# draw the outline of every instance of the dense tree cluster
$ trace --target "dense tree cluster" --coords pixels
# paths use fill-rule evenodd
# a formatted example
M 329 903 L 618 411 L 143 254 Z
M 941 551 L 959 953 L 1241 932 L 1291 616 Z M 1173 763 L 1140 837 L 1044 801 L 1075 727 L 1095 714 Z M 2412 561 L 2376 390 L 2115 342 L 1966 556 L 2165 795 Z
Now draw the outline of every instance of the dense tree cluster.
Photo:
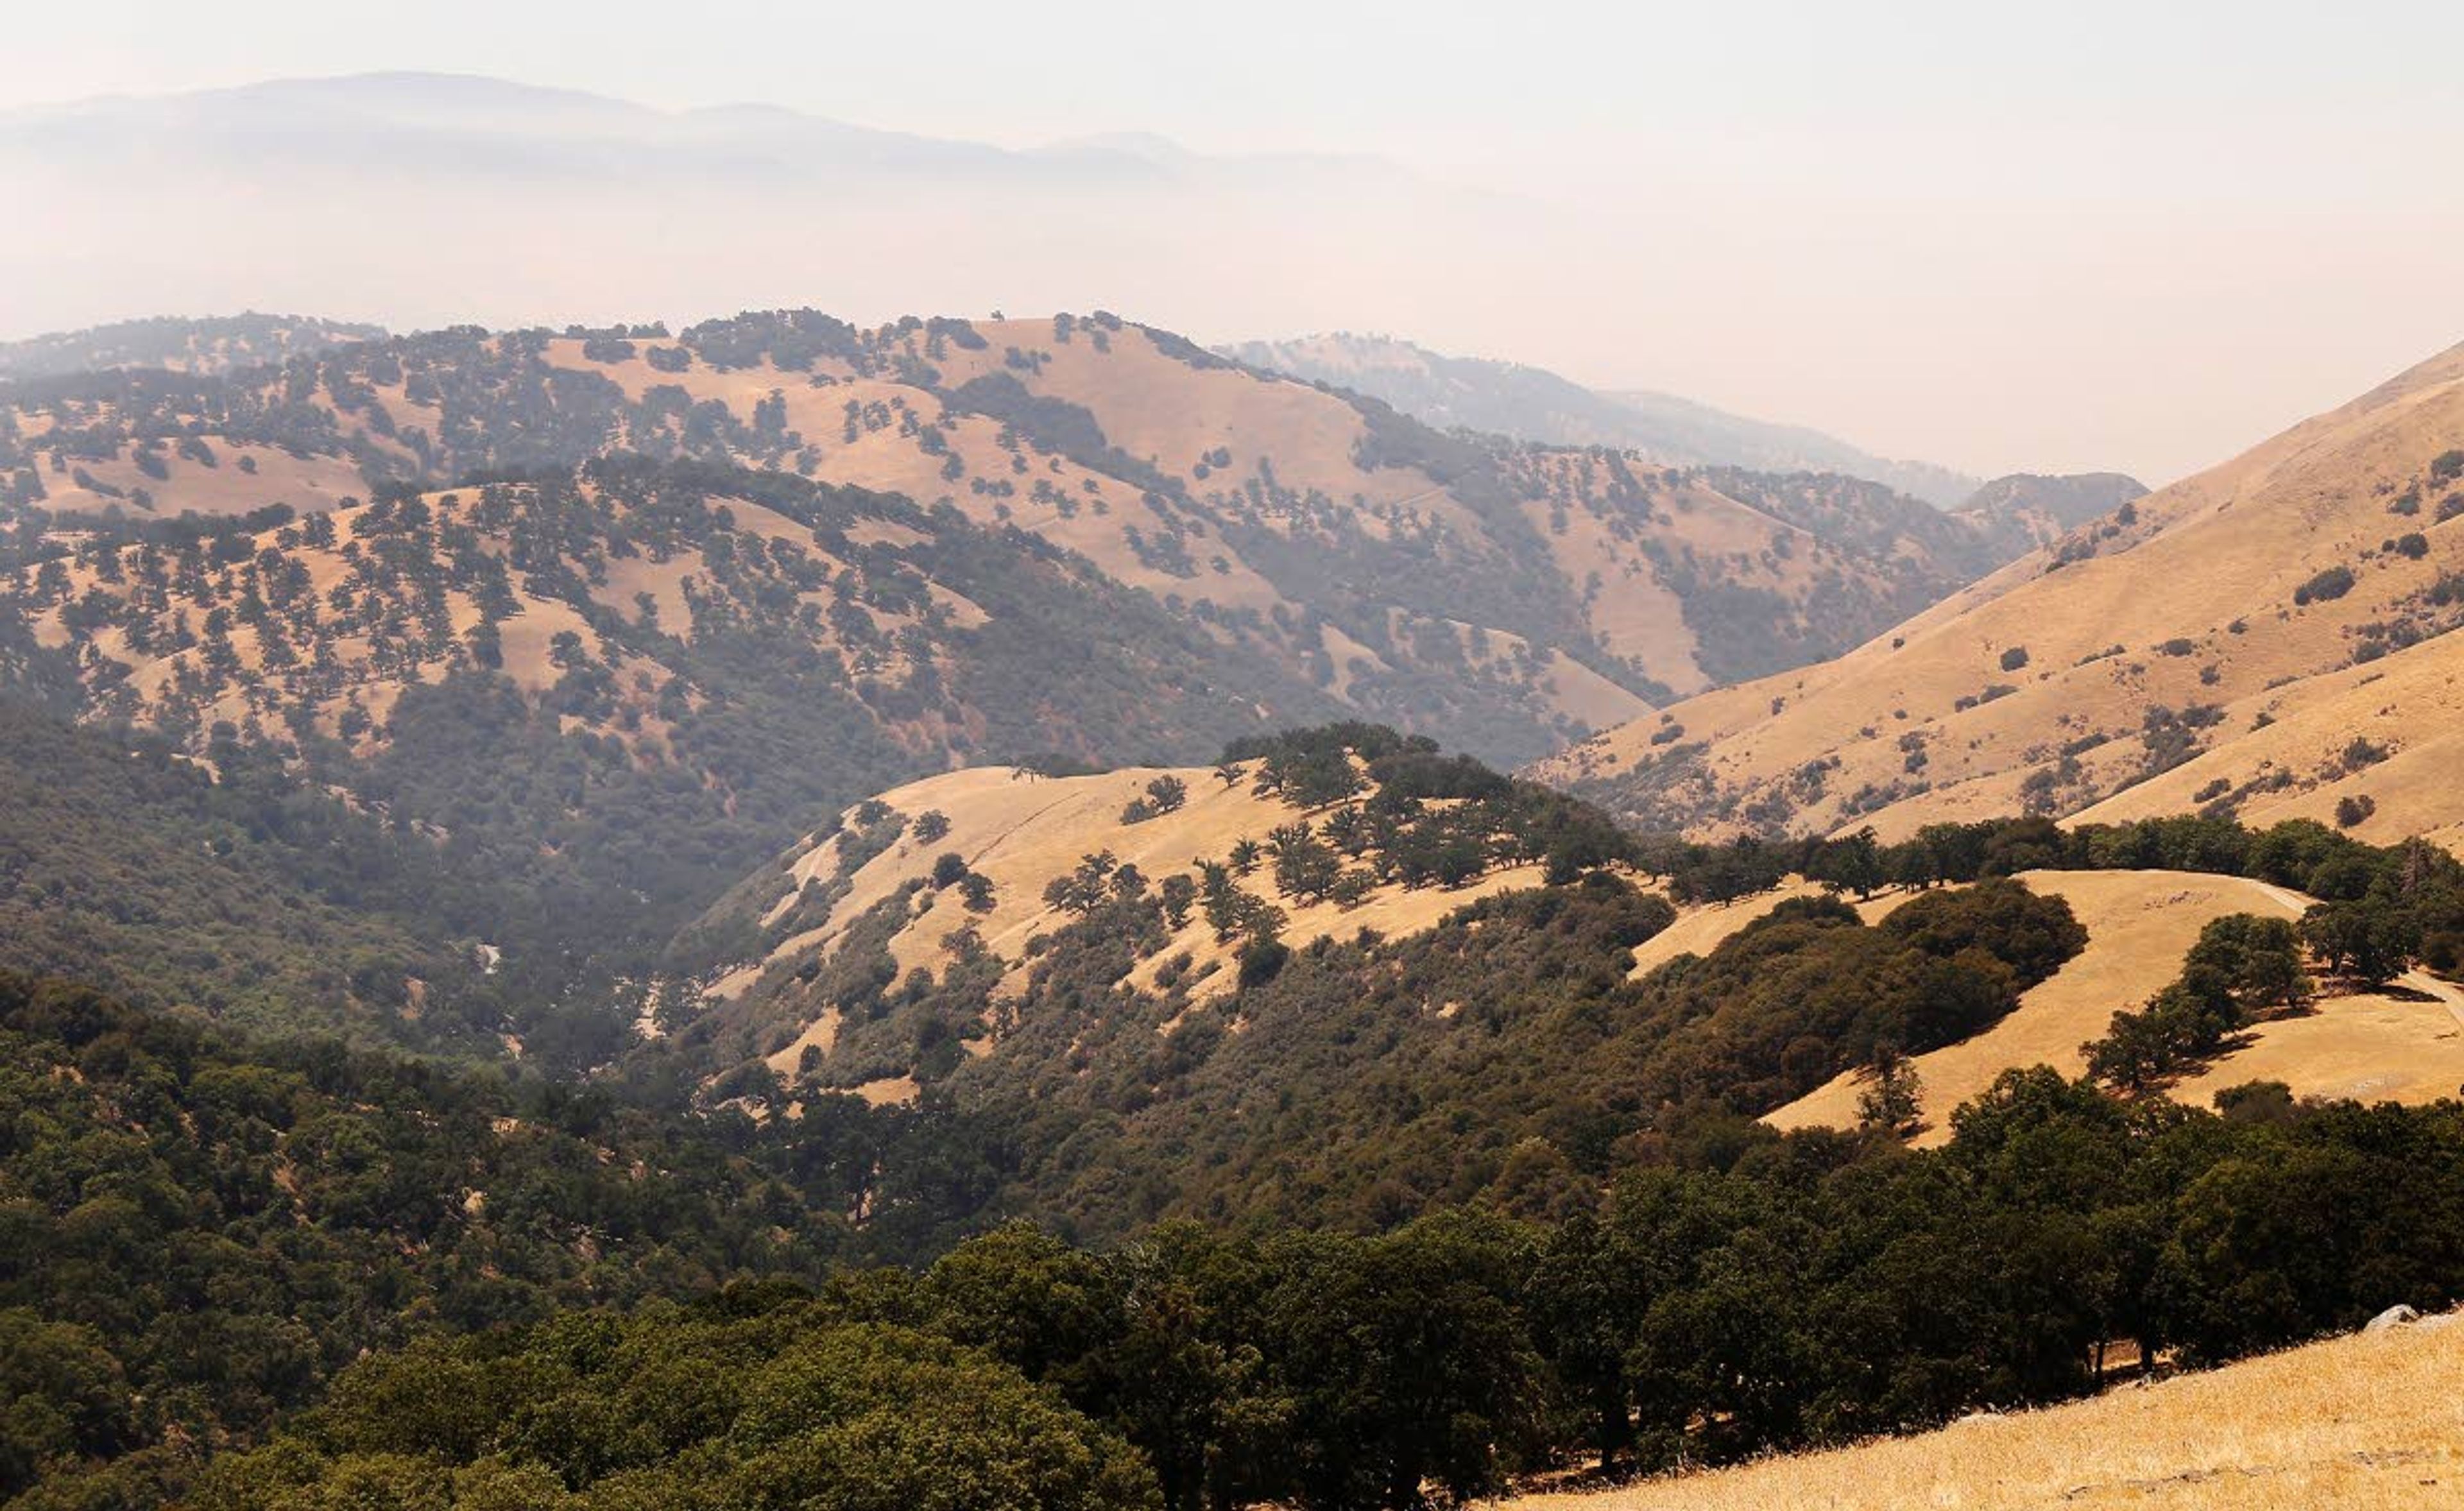
M 1385 1233 L 1241 1236 L 1179 1221 L 1094 1251 L 1016 1223 L 963 1243 L 923 1269 L 840 1269 L 820 1282 L 737 1281 L 680 1305 L 654 1294 L 632 1309 L 511 1313 L 511 1325 L 456 1338 L 494 1316 L 439 1315 L 417 1338 L 350 1365 L 264 1448 L 129 1451 L 121 1434 L 160 1405 L 121 1386 L 102 1330 L 1 1309 L 22 1394 L 4 1459 L 33 1505 L 146 1503 L 207 1459 L 189 1500 L 209 1510 L 334 1511 L 356 1506 L 661 1507 L 1237 1508 L 1274 1502 L 1321 1511 L 1401 1511 L 1499 1489 L 1515 1472 L 1600 1461 L 1622 1468 L 1713 1462 L 1941 1423 L 1969 1411 L 2057 1401 L 2097 1388 L 2114 1356 L 2211 1364 L 2346 1325 L 2396 1303 L 2437 1307 L 2464 1295 L 2453 1227 L 2464 1207 L 2464 1109 L 2296 1104 L 2278 1084 L 2241 1088 L 2211 1113 L 2162 1104 L 2129 1106 L 2042 1069 L 2013 1072 L 1955 1115 L 1947 1147 L 1914 1152 L 1888 1139 L 1771 1131 L 1721 1118 L 1689 1123 L 1591 1208 L 1546 1221 L 1478 1210 L 1437 1212 Z M 306 1156 L 302 1176 L 322 1181 L 336 1153 Z
M 259 1030 L 310 1029 L 451 1053 L 496 1053 L 500 1032 L 519 1028 L 553 1040 L 557 1004 L 540 987 L 556 976 L 539 959 L 546 922 L 528 909 L 519 891 L 440 854 L 431 841 L 349 807 L 284 770 L 268 751 L 224 736 L 190 759 L 145 733 L 76 730 L 27 707 L 0 700 L 0 969 L 74 974 L 148 1007 L 190 1006 Z
M 1154 1474 L 1129 1445 L 992 1355 L 953 1343 L 945 1331 L 849 1320 L 865 1308 L 756 1288 L 722 1293 L 690 1309 L 661 1308 L 627 1319 L 578 1313 L 523 1333 L 517 1347 L 433 1346 L 370 1361 L 341 1377 L 329 1400 L 271 1449 L 217 1466 L 195 1500 L 200 1511 L 325 1511 L 370 1504 L 542 1511 L 832 1507 L 854 1511 L 1139 1511 L 1154 1504 Z
M 726 1148 L 719 1128 L 621 1105 L 600 1092 L 505 1083 L 344 1049 L 331 1040 L 247 1041 L 68 985 L 0 974 L 0 1391 L 12 1404 L 0 1422 L 0 1500 L 42 1480 L 64 1481 L 10 1505 L 145 1505 L 186 1478 L 197 1456 L 259 1433 L 278 1412 L 305 1403 L 359 1353 L 440 1328 L 459 1332 L 542 1319 L 558 1308 L 695 1293 L 735 1276 L 819 1272 L 847 1242 L 847 1224 L 795 1192 Z
M 1904 842 L 1883 845 L 1870 829 L 1833 839 L 1770 840 L 1747 837 L 1717 844 L 1644 839 L 1636 850 L 1643 868 L 1667 878 L 1670 894 L 1682 902 L 1724 903 L 1770 890 L 1795 874 L 1865 896 L 1886 885 L 1922 888 L 2043 868 L 2057 870 L 2173 869 L 2242 876 L 2308 893 L 2327 906 L 2312 909 L 2306 928 L 2333 969 L 2365 981 L 2385 981 L 2415 957 L 2444 971 L 2464 957 L 2464 864 L 2423 841 L 2373 846 L 2312 821 L 2291 820 L 2255 831 L 2228 817 L 2201 813 L 2110 824 L 2063 825 L 2042 817 L 1927 824 Z
M 1435 740 L 1377 726 L 1348 722 L 1236 741 L 1225 748 L 1219 775 L 1254 762 L 1252 791 L 1324 817 L 1287 826 L 1276 857 L 1282 869 L 1285 850 L 1298 850 L 1309 864 L 1291 867 L 1331 882 L 1335 858 L 1365 862 L 1371 878 L 1410 886 L 1461 886 L 1498 865 L 1539 863 L 1551 882 L 1571 881 L 1595 868 L 1636 859 L 1634 843 L 1602 812 L 1539 784 L 1504 776 L 1466 755 L 1442 756 Z M 1327 890 L 1321 886 L 1294 893 L 1313 899 Z

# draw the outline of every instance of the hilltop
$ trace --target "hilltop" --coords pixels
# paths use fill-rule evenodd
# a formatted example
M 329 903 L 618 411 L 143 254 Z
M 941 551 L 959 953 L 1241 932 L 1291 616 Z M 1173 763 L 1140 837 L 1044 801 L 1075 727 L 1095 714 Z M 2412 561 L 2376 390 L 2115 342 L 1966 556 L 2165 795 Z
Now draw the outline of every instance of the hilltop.
M 1634 822 L 1710 833 L 1747 829 L 1840 832 L 1867 824 L 1893 838 L 1931 821 L 2012 811 L 2105 821 L 2200 809 L 2263 824 L 2295 816 L 2336 823 L 2378 843 L 2423 832 L 2452 843 L 2464 836 L 2464 789 L 2440 778 L 2458 759 L 2450 733 L 2460 693 L 2454 629 L 2464 611 L 2464 356 L 2459 347 L 2213 470 L 2112 510 L 1833 662 L 1690 699 L 1543 762 L 1537 775 L 1599 799 Z
M 1960 502 L 1955 512 L 1988 532 L 2015 526 L 2027 535 L 2031 546 L 2052 545 L 2067 533 L 2145 496 L 2149 491 L 2136 479 L 2114 471 L 2061 475 L 2014 473 L 1988 481 Z

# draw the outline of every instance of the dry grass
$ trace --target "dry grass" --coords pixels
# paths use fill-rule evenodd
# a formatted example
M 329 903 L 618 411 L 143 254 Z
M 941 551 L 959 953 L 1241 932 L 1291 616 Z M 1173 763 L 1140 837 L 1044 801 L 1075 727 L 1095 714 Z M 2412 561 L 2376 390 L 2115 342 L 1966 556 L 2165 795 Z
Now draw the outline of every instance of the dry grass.
M 880 799 L 908 818 L 937 810 L 950 821 L 950 833 L 934 843 L 906 840 L 859 867 L 830 916 L 814 928 L 778 942 L 767 956 L 713 985 L 712 996 L 737 996 L 772 965 L 818 947 L 826 950 L 853 920 L 910 882 L 929 875 L 938 855 L 956 852 L 995 884 L 995 904 L 987 913 L 970 913 L 952 897 L 917 913 L 889 943 L 900 972 L 946 966 L 954 933 L 973 928 L 987 949 L 1017 968 L 1025 960 L 1027 941 L 1069 922 L 1042 901 L 1045 885 L 1092 852 L 1107 850 L 1155 880 L 1192 869 L 1197 859 L 1223 860 L 1243 838 L 1263 842 L 1272 829 L 1304 817 L 1278 799 L 1252 795 L 1246 782 L 1227 787 L 1206 766 L 1174 770 L 1188 789 L 1185 807 L 1137 823 L 1122 822 L 1122 811 L 1163 768 L 1133 768 L 1086 777 L 1019 779 L 1004 768 L 985 767 L 944 773 L 886 793 Z M 1393 936 L 1419 931 L 1482 895 L 1539 883 L 1536 867 L 1501 868 L 1462 888 L 1379 887 L 1359 903 L 1299 905 L 1276 896 L 1265 868 L 1238 884 L 1282 908 L 1288 917 L 1284 938 L 1296 947 L 1328 936 L 1348 937 L 1366 927 Z M 1200 979 L 1195 994 L 1204 997 L 1229 989 L 1231 950 L 1196 915 L 1173 940 L 1131 974 L 1133 983 L 1151 989 L 1165 963 L 1185 953 Z M 791 870 L 799 883 L 831 876 L 839 862 L 835 844 L 814 846 Z
M 2464 1328 L 2444 1318 L 2383 1333 L 2347 1337 L 2042 1412 L 1970 1419 L 1937 1433 L 1592 1494 L 1538 1496 L 1501 1503 L 1527 1511 L 1901 1511 L 1904 1508 L 2160 1507 L 2167 1511 L 2279 1511 L 2318 1508 L 2356 1511 L 2464 1504 Z
M 2088 946 L 2053 976 L 2024 995 L 2017 1010 L 1983 1034 L 1915 1058 L 1924 1085 L 1923 1109 L 1930 1128 L 1919 1143 L 1946 1140 L 1948 1111 L 1983 1091 L 2004 1069 L 2042 1063 L 2075 1076 L 2085 1068 L 2079 1046 L 2104 1034 L 2114 1011 L 2139 1004 L 2174 976 L 2203 926 L 2216 917 L 2240 911 L 2285 917 L 2298 909 L 2263 886 L 2239 878 L 2172 871 L 2030 872 L 2021 878 L 2033 890 L 2064 898 L 2090 934 Z M 1843 1075 L 1766 1119 L 1780 1128 L 1853 1126 L 1859 1084 Z M 2236 1056 L 2217 1067 L 2227 1085 L 2253 1079 L 2234 1068 Z M 2299 1065 L 2277 1066 L 2302 1091 L 2326 1089 L 2308 1084 Z
M 2420 1104 L 2456 1095 L 2464 1081 L 2464 1025 L 2450 1003 L 2457 989 L 2416 977 L 2422 988 L 2326 998 L 2309 1015 L 2260 1024 L 2247 1036 L 2245 1044 L 2199 1076 L 2170 1088 L 2175 1099 L 2196 1106 L 2208 1106 L 2217 1091 L 2255 1080 L 2283 1081 L 2301 1095 Z
M 2294 818 L 2334 824 L 2339 801 L 2347 797 L 2367 797 L 2376 810 L 2351 832 L 2365 842 L 2387 845 L 2419 833 L 2453 847 L 2464 835 L 2464 784 L 2454 779 L 2464 758 L 2464 662 L 2443 637 L 2399 654 L 2288 686 L 2256 700 L 2273 722 L 2239 734 L 2220 748 L 2080 813 L 2080 821 L 2116 821 L 2193 810 L 2198 793 L 2219 778 L 2238 786 L 2277 771 L 2294 773 L 2299 780 L 2285 791 L 2255 796 L 2241 810 L 2243 821 L 2257 827 Z M 2392 753 L 2382 761 L 2348 770 L 2342 753 L 2358 736 Z
M 1831 762 L 1825 796 L 1797 812 L 1796 823 L 1818 828 L 1870 822 L 1891 839 L 1929 821 L 2018 812 L 2021 780 L 2071 746 L 2082 778 L 2058 799 L 2074 807 L 2115 793 L 2095 818 L 2187 810 L 2208 784 L 2291 780 L 2252 799 L 2254 821 L 2325 814 L 2346 793 L 2367 793 L 2380 805 L 2365 839 L 2431 831 L 2452 842 L 2464 832 L 2464 786 L 2450 779 L 2459 748 L 2448 732 L 2464 707 L 2464 643 L 2440 635 L 2360 668 L 2349 665 L 2365 624 L 2406 618 L 2436 577 L 2455 567 L 2454 543 L 2433 527 L 2389 516 L 2387 500 L 2464 433 L 2464 348 L 2456 348 L 2344 407 L 2308 422 L 2230 462 L 2138 502 L 2135 524 L 2057 573 L 2042 555 L 2021 561 L 1835 662 L 1690 698 L 1670 712 L 1691 741 L 1707 740 L 1706 767 L 1723 792 L 1742 796 L 1772 791 L 1815 761 Z M 2146 752 L 2137 736 L 2146 710 L 2215 705 L 2224 716 L 2205 739 L 2212 754 L 2142 784 Z M 1544 763 L 1549 779 L 1615 775 L 1658 756 L 1645 719 Z M 2331 563 L 2353 567 L 2360 580 L 2344 599 L 2295 608 L 2295 586 Z M 2357 732 L 2398 752 L 2386 765 L 2344 774 L 2336 756 Z M 2382 541 L 2409 527 L 2429 530 L 2433 549 L 2416 561 L 2380 551 Z M 1922 785 L 1927 789 L 1852 816 L 1850 794 Z M 1911 777 L 1901 740 L 1922 736 L 1928 761 Z M 2024 671 L 2002 671 L 1998 658 L 2013 646 L 2031 652 Z M 2010 686 L 2011 694 L 1961 709 L 1990 684 Z M 2175 638 L 2191 642 L 2188 655 L 2157 653 Z
M 2016 1011 L 1982 1035 L 1915 1057 L 1926 1129 L 1914 1141 L 1923 1147 L 1947 1141 L 1949 1111 L 1984 1091 L 2006 1069 L 2045 1063 L 2072 1077 L 2085 1070 L 2080 1045 L 2103 1035 L 2115 1011 L 2142 1003 L 2174 976 L 2205 924 L 2232 912 L 2294 917 L 2307 899 L 2249 879 L 2174 871 L 2037 872 L 2020 878 L 2035 891 L 2063 897 L 2089 932 L 2089 945 L 2052 977 L 2024 995 Z M 2305 1016 L 2260 1024 L 2203 1073 L 2168 1088 L 2184 1104 L 2207 1107 L 2217 1091 L 2255 1080 L 2284 1081 L 2297 1095 L 2421 1104 L 2453 1094 L 2464 1080 L 2464 1025 L 2446 998 L 2456 990 L 2423 978 L 2415 990 L 2324 997 Z M 1686 948 L 1700 952 L 1788 896 L 1811 890 L 1800 885 L 1749 903 L 1689 914 L 1637 954 L 1654 964 Z M 1844 1074 L 1765 1118 L 1781 1128 L 1854 1126 L 1860 1084 Z M 1865 906 L 1869 920 L 1903 899 L 1887 896 Z

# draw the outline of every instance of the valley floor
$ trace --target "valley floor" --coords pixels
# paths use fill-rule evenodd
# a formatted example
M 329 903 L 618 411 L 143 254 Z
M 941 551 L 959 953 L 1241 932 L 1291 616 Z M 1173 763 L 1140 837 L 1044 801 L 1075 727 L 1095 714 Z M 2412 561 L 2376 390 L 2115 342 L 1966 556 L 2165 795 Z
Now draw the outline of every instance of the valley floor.
M 2044 1411 L 1968 1419 L 1939 1432 L 1827 1453 L 1776 1458 L 1726 1471 L 1670 1478 L 1617 1491 L 1528 1497 L 1499 1503 L 1499 1511 L 1879 1511 L 1885 1508 L 2160 1507 L 2167 1511 L 2311 1511 L 2464 1505 L 2464 1317 L 2448 1316 L 2375 1333 L 2354 1335 Z

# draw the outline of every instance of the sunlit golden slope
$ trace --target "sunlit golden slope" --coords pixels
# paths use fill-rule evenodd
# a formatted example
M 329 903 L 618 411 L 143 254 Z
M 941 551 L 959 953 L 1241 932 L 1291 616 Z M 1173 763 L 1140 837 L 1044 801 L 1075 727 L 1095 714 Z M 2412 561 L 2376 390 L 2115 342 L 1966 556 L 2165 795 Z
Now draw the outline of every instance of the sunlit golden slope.
M 1432 630 L 1459 638 L 1464 661 L 1495 675 L 1537 678 L 1555 711 L 1591 727 L 1646 708 L 1634 687 L 1697 690 L 1718 678 L 1722 658 L 1702 653 L 1704 607 L 1686 607 L 1696 578 L 1762 595 L 1778 635 L 1823 633 L 1795 620 L 1821 594 L 1836 614 L 1902 591 L 1891 564 L 1855 555 L 1683 474 L 1598 454 L 1532 450 L 1506 453 L 1504 491 L 1477 497 L 1463 478 L 1381 456 L 1372 419 L 1345 398 L 1213 360 L 1135 325 L 1030 319 L 967 322 L 979 345 L 927 337 L 915 366 L 871 376 L 824 360 L 814 369 L 827 383 L 764 366 L 660 372 L 642 360 L 589 365 L 578 340 L 549 343 L 552 361 L 605 372 L 637 395 L 665 383 L 745 415 L 774 390 L 784 399 L 786 427 L 814 447 L 815 476 L 949 503 L 981 521 L 1012 523 L 1087 555 L 1119 580 L 1213 613 L 1331 618 L 1317 591 L 1392 599 L 1376 646 L 1337 629 L 1310 648 L 1339 685 L 1423 670 Z M 1413 560 L 1430 550 L 1513 561 L 1529 529 L 1549 546 L 1544 567 L 1568 587 L 1576 616 L 1562 627 L 1607 653 L 1607 662 L 1570 642 L 1551 645 L 1472 600 L 1454 614 L 1413 589 L 1446 577 Z M 1108 449 L 1151 472 L 1088 454 L 1020 454 L 1015 427 L 969 408 L 967 384 L 1006 382 L 1090 415 Z M 1388 554 L 1391 580 L 1306 585 L 1310 573 L 1290 553 L 1330 548 L 1332 557 Z M 1155 492 L 1158 476 L 1187 491 L 1177 500 Z
M 2451 1315 L 2334 1340 L 2046 1411 L 1970 1418 L 1938 1432 L 1828 1453 L 1778 1457 L 1728 1471 L 1671 1478 L 1622 1491 L 1529 1497 L 1498 1503 L 1507 1511 L 1903 1511 L 1907 1508 L 2154 1507 L 2168 1511 L 2374 1511 L 2454 1505 L 2464 1499 L 2464 1416 L 2454 1388 L 2464 1373 L 2464 1330 Z
M 2461 346 L 2211 471 L 2162 491 L 1985 580 L 1834 662 L 1703 695 L 1589 741 L 1543 764 L 1536 774 L 1602 800 L 1639 821 L 1714 833 L 1747 827 L 1833 831 L 1868 823 L 1892 838 L 1930 821 L 2028 811 L 2105 819 L 2215 804 L 2259 822 L 2289 816 L 2331 817 L 2343 798 L 2371 799 L 2365 838 L 2429 832 L 2453 842 L 2464 820 L 2454 717 L 2464 704 L 2464 643 L 2448 634 L 2464 616 L 2464 361 Z
M 2036 871 L 2021 877 L 2034 890 L 2065 898 L 2090 935 L 2086 948 L 2048 979 L 2024 994 L 2016 1011 L 1982 1034 L 1913 1058 L 1923 1084 L 1921 1146 L 1947 1141 L 1950 1111 L 1983 1092 L 2006 1070 L 2046 1063 L 2073 1077 L 2085 1070 L 2081 1045 L 2104 1036 L 2115 1011 L 2138 1007 L 2176 975 L 2205 924 L 2232 912 L 2297 918 L 2310 899 L 2270 885 L 2237 877 L 2173 871 Z M 2420 1104 L 2456 1095 L 2464 1080 L 2464 990 L 2418 974 L 2385 992 L 2324 996 L 2304 1015 L 2263 1022 L 2241 1036 L 2203 1072 L 2167 1088 L 2181 1103 L 2206 1107 L 2218 1090 L 2258 1080 L 2283 1081 L 2296 1095 Z M 1861 1082 L 1845 1074 L 1766 1118 L 1777 1128 L 1855 1127 Z M 1763 909 L 1747 904 L 1729 911 L 1735 928 Z M 1902 899 L 1878 898 L 1866 908 L 1877 914 Z
M 710 984 L 708 997 L 771 1018 L 780 1010 L 763 1004 L 797 1002 L 812 1016 L 768 1028 L 772 1068 L 791 1075 L 809 1045 L 827 1054 L 838 1037 L 840 1003 L 811 1001 L 790 989 L 801 974 L 835 957 L 856 925 L 886 903 L 902 909 L 883 945 L 901 975 L 920 969 L 939 974 L 966 954 L 987 953 L 1006 974 L 1001 996 L 1015 996 L 1042 936 L 1066 927 L 1071 916 L 1045 901 L 1046 886 L 1099 851 L 1155 881 L 1230 859 L 1243 841 L 1265 844 L 1278 826 L 1328 817 L 1252 791 L 1255 763 L 1224 769 L 1238 779 L 1221 781 L 1215 768 L 1140 768 L 1052 778 L 992 766 L 957 771 L 895 788 L 873 801 L 901 826 L 898 839 L 885 848 L 868 847 L 863 811 L 851 809 L 825 837 L 808 837 L 783 865 L 720 908 L 757 910 L 760 952 Z M 1480 897 L 1542 881 L 1537 865 L 1503 865 L 1460 887 L 1378 885 L 1353 901 L 1301 902 L 1279 894 L 1265 866 L 1233 884 L 1285 913 L 1284 941 L 1292 946 L 1370 930 L 1391 936 L 1418 931 Z M 1218 937 L 1200 912 L 1131 969 L 1124 981 L 1153 991 L 1163 971 L 1190 983 L 1193 1001 L 1230 990 L 1235 942 Z M 923 885 L 947 854 L 992 883 L 988 907 L 970 909 L 954 891 Z M 1158 777 L 1178 778 L 1187 792 L 1183 807 L 1134 821 L 1126 812 Z M 926 816 L 937 814 L 947 829 L 924 839 Z
M 2312 900 L 2279 887 L 2240 877 L 2167 870 L 2043 871 L 2021 874 L 2032 890 L 2063 898 L 2089 933 L 2087 946 L 2048 979 L 2023 994 L 2016 1011 L 1982 1034 L 1912 1058 L 1922 1084 L 1920 1146 L 1947 1141 L 1950 1111 L 1983 1092 L 2006 1070 L 2044 1064 L 2075 1077 L 2086 1068 L 2082 1045 L 2104 1035 L 2116 1011 L 2139 1007 L 2176 975 L 2205 924 L 2231 913 L 2297 918 Z M 2256 1080 L 2283 1081 L 2297 1095 L 2419 1104 L 2455 1095 L 2464 1084 L 2464 989 L 2417 972 L 2386 991 L 2323 996 L 2307 1014 L 2266 1021 L 2240 1036 L 2202 1072 L 2167 1089 L 2187 1105 L 2208 1106 L 2217 1091 Z M 1636 952 L 1637 975 L 1685 953 L 1703 954 L 1782 902 L 1820 889 L 1802 882 L 1732 904 L 1692 908 Z M 1782 1128 L 1856 1127 L 1862 1082 L 1851 1072 L 1770 1113 L 1764 1121 Z M 1856 906 L 1870 923 L 1907 901 L 1906 893 L 1888 890 Z

